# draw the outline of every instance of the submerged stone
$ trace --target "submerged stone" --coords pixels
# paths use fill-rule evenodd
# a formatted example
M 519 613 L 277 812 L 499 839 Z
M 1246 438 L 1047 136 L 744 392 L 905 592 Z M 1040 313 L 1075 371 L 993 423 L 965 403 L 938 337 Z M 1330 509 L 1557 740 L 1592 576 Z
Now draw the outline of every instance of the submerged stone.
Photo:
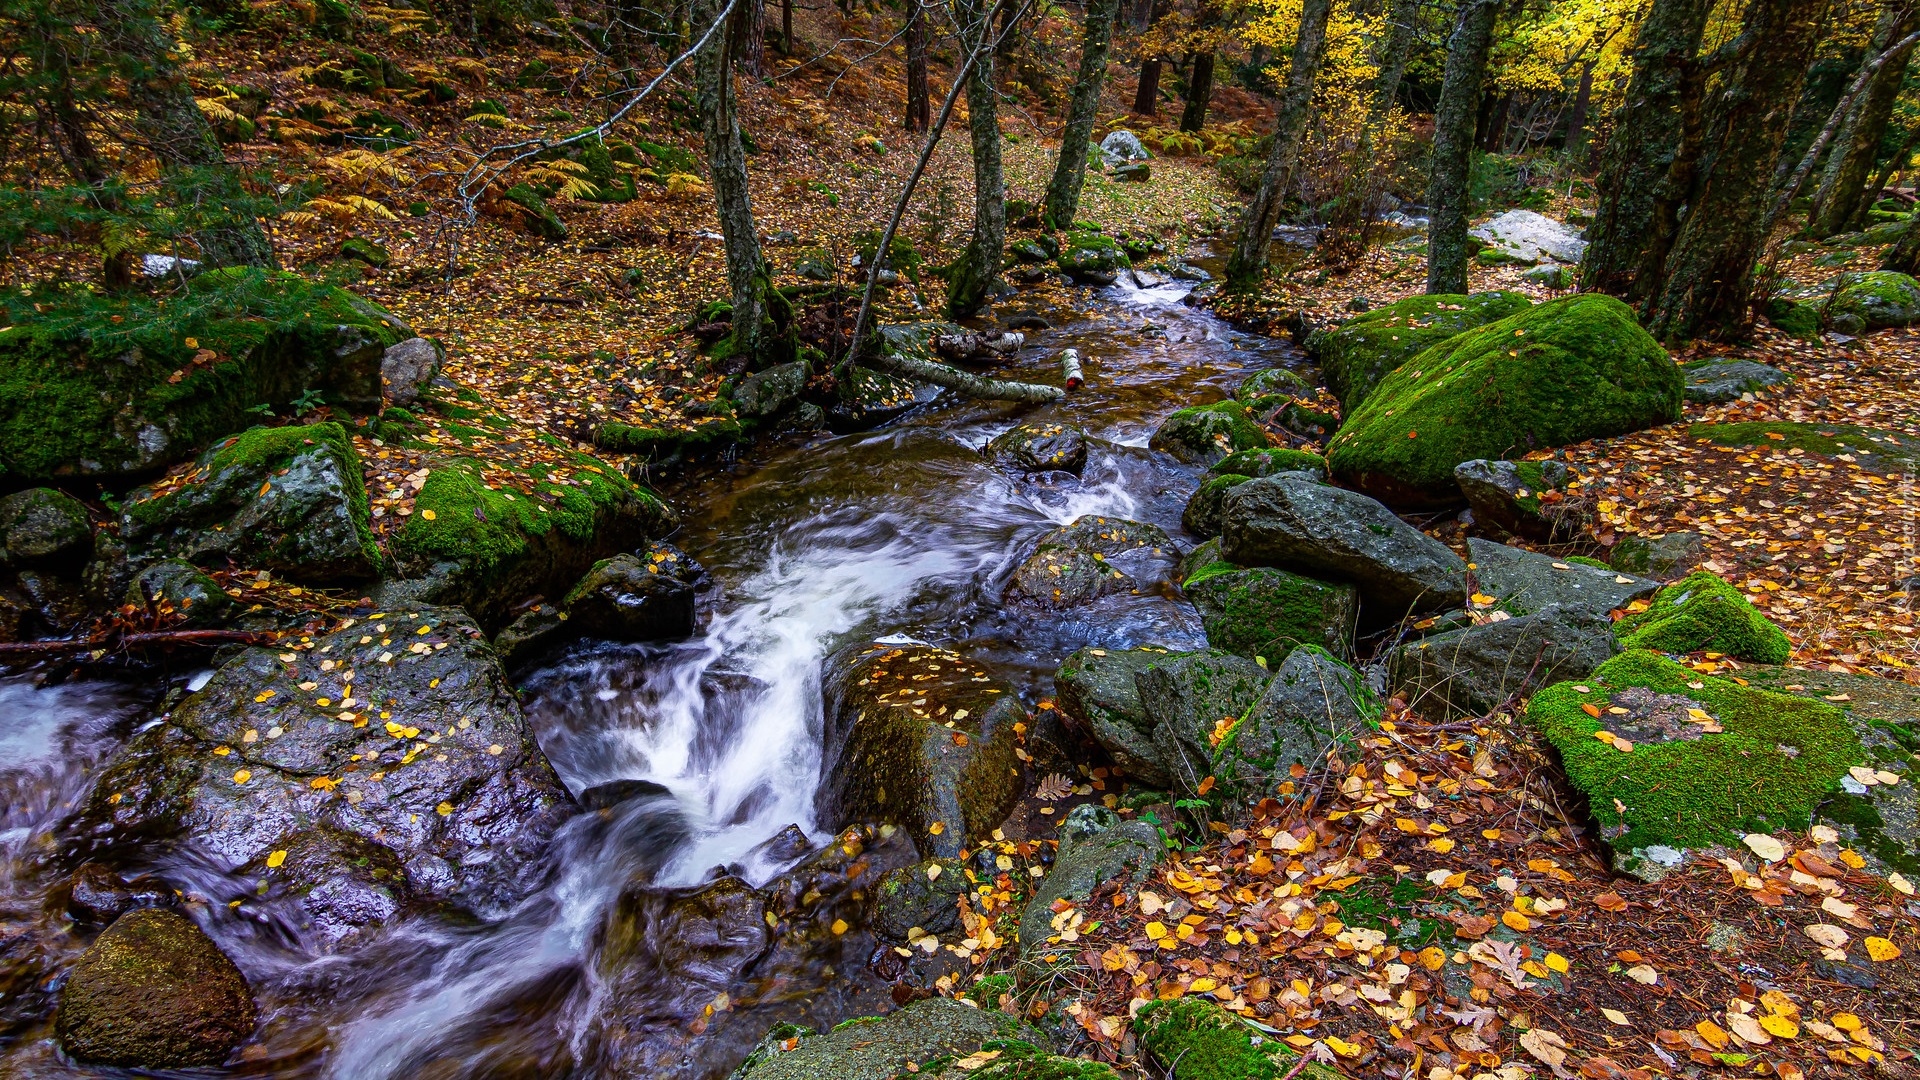
M 67 976 L 53 1028 L 61 1048 L 75 1060 L 94 1065 L 134 1069 L 182 1069 L 220 1066 L 253 1031 L 256 1017 L 251 991 L 239 970 L 196 925 L 175 911 L 145 908 L 122 915 L 90 946 Z

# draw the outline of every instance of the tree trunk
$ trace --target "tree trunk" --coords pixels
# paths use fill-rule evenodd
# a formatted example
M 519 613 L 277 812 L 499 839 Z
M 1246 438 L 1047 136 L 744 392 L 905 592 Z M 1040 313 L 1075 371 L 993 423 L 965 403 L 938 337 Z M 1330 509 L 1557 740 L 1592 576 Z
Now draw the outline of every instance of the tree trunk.
M 765 295 L 770 277 L 759 244 L 750 202 L 744 149 L 737 124 L 733 88 L 731 45 L 740 37 L 734 25 L 712 35 L 696 57 L 696 95 L 722 237 L 732 302 L 732 355 L 745 357 L 751 365 L 764 351 Z M 693 0 L 691 15 L 695 27 L 702 30 L 721 14 L 724 6 L 717 0 Z M 751 19 L 749 0 L 735 0 L 729 19 Z
M 1256 279 L 1266 268 L 1271 237 L 1282 207 L 1310 111 L 1313 88 L 1325 54 L 1327 24 L 1333 0 L 1304 0 L 1298 34 L 1291 57 L 1288 80 L 1276 109 L 1275 129 L 1269 154 L 1258 189 L 1243 214 L 1235 246 L 1226 268 L 1230 285 L 1243 287 Z
M 1158 88 L 1164 61 L 1157 56 L 1141 59 L 1139 74 L 1132 112 L 1147 117 L 1153 117 L 1157 115 Z
M 765 18 L 764 0 L 737 0 L 728 30 L 730 39 L 729 54 L 741 73 L 756 78 L 766 75 L 764 56 Z
M 1614 128 L 1606 141 L 1596 182 L 1599 196 L 1596 215 L 1588 230 L 1589 245 L 1581 263 L 1581 288 L 1626 297 L 1644 295 L 1651 282 L 1636 287 L 1636 279 L 1645 269 L 1656 202 L 1664 188 L 1682 139 L 1682 106 L 1701 45 L 1712 0 L 1657 0 L 1640 29 L 1628 91 L 1614 115 Z M 1655 258 L 1651 264 L 1655 277 L 1664 258 Z
M 1861 214 L 1863 220 L 1867 211 L 1880 201 L 1894 175 L 1910 157 L 1917 143 L 1920 143 L 1920 126 L 1916 126 L 1908 132 L 1899 149 L 1883 166 L 1875 178 L 1863 202 Z
M 1822 28 L 1829 0 L 1753 0 L 1745 15 L 1742 36 L 1747 44 L 1725 75 L 1696 183 L 1688 198 L 1686 216 L 1666 264 L 1664 285 L 1648 329 L 1662 339 L 1679 341 L 1708 336 L 1725 339 L 1743 336 L 1749 328 L 1754 265 L 1764 243 L 1772 183 L 1788 124 Z
M 1863 92 L 1855 98 L 1835 139 L 1809 217 L 1808 234 L 1823 239 L 1855 228 L 1863 215 L 1865 182 L 1872 171 L 1908 68 L 1911 50 L 1886 59 L 1871 76 Z M 1868 49 L 1870 59 L 1891 47 L 1910 30 L 1915 14 L 1909 0 L 1890 0 L 1879 20 Z
M 196 173 L 202 186 L 199 195 L 226 221 L 203 229 L 195 238 L 206 262 L 215 266 L 250 266 L 273 268 L 277 265 L 271 242 L 258 220 L 246 208 L 251 201 L 238 173 L 229 165 L 205 118 L 196 105 L 187 79 L 174 62 L 173 43 L 150 0 L 104 0 L 97 9 L 100 28 L 119 62 L 133 109 L 137 135 L 171 173 Z
M 446 7 L 449 25 L 458 39 L 466 43 L 476 56 L 482 56 L 486 54 L 479 32 L 474 0 L 446 0 Z
M 1474 137 L 1475 146 L 1483 152 L 1494 152 L 1499 151 L 1501 138 L 1504 132 L 1512 94 L 1488 96 L 1483 94 L 1476 118 Z
M 1204 128 L 1213 86 L 1216 61 L 1216 55 L 1212 48 L 1195 55 L 1192 75 L 1188 82 L 1184 105 L 1178 128 L 1184 132 L 1199 132 Z
M 1082 53 L 1056 167 L 1044 199 L 1044 215 L 1057 228 L 1069 227 L 1076 215 L 1090 150 L 1089 141 L 1095 122 L 1105 80 L 1113 24 L 1119 0 L 1087 0 Z
M 912 132 L 927 131 L 931 122 L 928 71 L 928 39 L 925 13 L 920 9 L 919 0 L 907 0 L 911 5 L 906 32 L 905 46 L 907 59 L 905 129 Z M 782 0 L 786 4 L 791 5 L 791 0 Z
M 1395 104 L 1416 36 L 1419 11 L 1419 0 L 1393 0 L 1389 13 L 1390 29 L 1378 67 L 1378 74 L 1372 106 L 1372 117 L 1376 120 L 1387 115 Z
M 1433 153 L 1427 196 L 1430 219 L 1427 293 L 1465 293 L 1468 289 L 1470 172 L 1473 133 L 1486 71 L 1497 10 L 1496 0 L 1462 0 L 1448 44 L 1441 91 L 1436 110 Z
M 992 11 L 983 0 L 954 0 L 954 10 L 963 48 L 980 53 L 968 76 L 966 92 L 975 185 L 975 201 L 972 235 L 969 244 L 954 266 L 949 280 L 948 313 L 955 318 L 975 313 L 992 295 L 998 285 L 1006 232 L 1005 189 L 997 115 L 998 95 L 993 82 L 994 58 L 992 47 L 982 43 L 991 32 Z
M 1920 274 L 1920 215 L 1915 215 L 1909 222 L 1894 245 L 1889 248 L 1883 257 L 1881 269 L 1913 275 Z
M 783 55 L 790 57 L 796 55 L 796 46 L 793 27 L 793 0 L 781 0 L 781 48 Z
M 1571 159 L 1576 159 L 1585 134 L 1585 129 L 1592 96 L 1595 62 L 1590 59 L 1584 66 L 1569 118 L 1564 147 Z

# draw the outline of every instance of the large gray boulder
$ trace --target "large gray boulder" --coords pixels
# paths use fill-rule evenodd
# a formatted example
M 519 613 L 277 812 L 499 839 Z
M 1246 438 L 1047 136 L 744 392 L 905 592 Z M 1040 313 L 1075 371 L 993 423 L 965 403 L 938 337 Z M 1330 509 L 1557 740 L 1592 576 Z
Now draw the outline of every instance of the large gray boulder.
M 1277 785 L 1288 778 L 1293 764 L 1313 769 L 1324 765 L 1327 753 L 1338 741 L 1354 739 L 1381 710 L 1359 674 L 1323 650 L 1307 647 L 1293 650 L 1277 668 L 1256 703 L 1220 741 L 1214 752 L 1212 774 L 1238 798 L 1257 799 L 1273 793 Z
M 257 1016 L 247 981 L 227 956 L 191 921 L 171 910 L 148 908 L 122 914 L 83 954 L 67 976 L 55 1020 L 55 1036 L 64 1052 L 76 1061 L 90 1065 L 143 1070 L 197 1069 L 220 1066 L 253 1031 Z
M 1545 259 L 1567 264 L 1579 263 L 1588 244 L 1574 227 L 1529 210 L 1511 210 L 1469 230 L 1470 235 L 1485 241 L 1507 258 L 1517 262 L 1536 263 Z
M 1736 401 L 1746 395 L 1793 383 L 1793 377 L 1780 369 L 1751 360 L 1705 360 L 1681 366 L 1686 379 L 1683 392 L 1686 402 L 1696 404 L 1715 404 Z
M 1516 695 L 1524 696 L 1555 681 L 1583 678 L 1620 650 L 1608 616 L 1584 608 L 1549 605 L 1527 615 L 1489 621 L 1404 644 L 1393 652 L 1389 661 L 1390 681 L 1415 708 L 1446 715 L 1484 715 Z
M 1055 904 L 1081 905 L 1104 882 L 1124 879 L 1136 886 L 1165 858 L 1165 847 L 1155 827 L 1141 820 L 1123 821 L 1114 811 L 1096 804 L 1084 804 L 1071 810 L 1060 826 L 1060 844 L 1052 868 L 1038 883 L 1020 918 L 1019 939 L 1023 960 L 1039 960 L 1053 945 L 1055 954 L 1070 955 L 1080 951 L 1071 944 L 1062 945 L 1061 931 L 1098 918 L 1095 912 L 1079 912 L 1080 920 L 1073 919 L 1075 911 L 1056 912 Z
M 184 482 L 166 482 L 138 490 L 123 506 L 121 536 L 135 558 L 179 556 L 208 569 L 230 564 L 318 585 L 376 577 L 382 560 L 372 534 L 360 460 L 342 425 L 329 422 L 296 427 L 256 427 L 224 441 L 205 453 Z
M 1481 593 L 1495 597 L 1499 609 L 1515 615 L 1525 615 L 1552 605 L 1580 609 L 1601 615 L 1626 606 L 1634 600 L 1651 596 L 1661 585 L 1655 580 L 1556 558 L 1478 538 L 1468 540 L 1469 562 Z
M 631 642 L 666 642 L 683 640 L 693 635 L 698 623 L 698 592 L 708 578 L 703 567 L 672 545 L 656 541 L 636 554 L 620 554 L 594 564 L 558 603 L 535 603 L 494 637 L 494 648 L 510 671 L 519 669 L 556 647 L 581 638 Z
M 1253 659 L 1210 648 L 1192 653 L 1172 654 L 1137 673 L 1136 682 L 1147 718 L 1152 727 L 1152 742 L 1157 759 L 1170 778 L 1172 789 L 1184 795 L 1196 795 L 1200 780 L 1211 774 L 1211 755 L 1215 741 L 1257 701 L 1271 675 Z
M 747 377 L 734 389 L 733 398 L 736 413 L 739 417 L 762 419 L 775 416 L 799 400 L 809 375 L 808 365 L 800 360 L 771 367 Z
M 1446 546 L 1402 521 L 1382 504 L 1362 494 L 1278 474 L 1238 485 L 1227 498 L 1223 510 L 1222 553 L 1226 560 L 1245 566 L 1272 566 L 1323 579 L 1352 582 L 1360 593 L 1363 614 L 1372 622 L 1391 620 L 1410 612 L 1436 611 L 1461 606 L 1466 599 L 1464 562 Z
M 1163 788 L 1171 785 L 1171 778 L 1160 761 L 1152 740 L 1152 723 L 1148 720 L 1136 681 L 1137 673 L 1174 655 L 1164 647 L 1148 646 L 1125 651 L 1088 646 L 1070 655 L 1056 673 L 1056 691 L 1061 707 L 1095 739 L 1127 774 L 1147 784 Z
M 1590 520 L 1590 506 L 1566 497 L 1574 475 L 1564 464 L 1554 461 L 1517 461 L 1476 459 L 1460 463 L 1454 469 L 1454 479 L 1472 509 L 1475 522 L 1496 533 L 1522 536 L 1546 542 L 1570 542 L 1581 535 Z
M 983 454 L 995 464 L 1025 472 L 1062 471 L 1079 474 L 1086 464 L 1088 453 L 1088 435 L 1082 428 L 1056 423 L 1030 423 L 1016 426 L 991 440 L 983 449 Z
M 1131 162 L 1148 160 L 1151 156 L 1137 135 L 1125 129 L 1118 129 L 1108 134 L 1100 143 L 1099 147 L 1106 164 L 1111 169 Z
M 56 489 L 33 488 L 0 498 L 0 565 L 62 572 L 78 569 L 92 553 L 93 543 L 89 519 L 85 506 L 71 496 Z
M 439 373 L 445 358 L 444 350 L 437 341 L 423 337 L 412 337 L 387 347 L 381 356 L 380 371 L 384 399 L 389 405 L 404 406 L 412 404 Z
M 155 843 L 189 848 L 223 866 L 256 865 L 271 879 L 270 854 L 294 850 L 301 834 L 324 828 L 392 852 L 405 873 L 409 893 L 427 901 L 449 901 L 484 913 L 501 911 L 537 882 L 537 857 L 573 806 L 538 746 L 498 663 L 474 622 L 458 609 L 423 608 L 362 622 L 318 638 L 307 651 L 251 648 L 229 662 L 162 722 L 138 733 L 100 774 L 67 832 L 68 847 L 107 861 L 132 855 L 149 856 Z
M 179 617 L 179 627 L 186 629 L 203 629 L 224 626 L 238 613 L 241 605 L 231 597 L 209 576 L 183 559 L 163 559 L 141 569 L 128 585 L 124 601 L 143 611 L 156 613 L 169 612 Z

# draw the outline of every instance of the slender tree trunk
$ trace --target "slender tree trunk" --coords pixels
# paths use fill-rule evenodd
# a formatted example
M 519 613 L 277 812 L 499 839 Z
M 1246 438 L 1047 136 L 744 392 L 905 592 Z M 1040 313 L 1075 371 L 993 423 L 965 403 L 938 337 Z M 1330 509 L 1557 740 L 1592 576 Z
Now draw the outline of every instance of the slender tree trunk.
M 770 276 L 759 245 L 750 202 L 745 155 L 735 114 L 731 46 L 739 38 L 734 24 L 711 36 L 695 58 L 696 95 L 722 237 L 733 308 L 732 331 L 733 354 L 754 363 L 764 351 L 765 296 Z M 699 31 L 721 16 L 725 6 L 715 0 L 694 0 L 690 17 Z M 750 0 L 734 0 L 728 19 L 750 19 Z
M 1744 17 L 1745 49 L 1726 74 L 1686 216 L 1666 265 L 1664 286 L 1648 327 L 1658 338 L 1685 341 L 1697 337 L 1736 338 L 1748 332 L 1754 266 L 1764 244 L 1770 192 L 1786 129 L 1824 23 L 1828 0 L 1753 0 Z
M 1057 228 L 1067 227 L 1075 219 L 1089 156 L 1089 139 L 1094 126 L 1105 80 L 1113 26 L 1118 0 L 1087 0 L 1082 52 L 1056 167 L 1044 199 L 1044 215 Z
M 1591 101 L 1594 77 L 1595 61 L 1589 60 L 1584 66 L 1569 118 L 1564 147 L 1570 158 L 1576 157 L 1583 139 Z
M 1862 205 L 1861 215 L 1864 220 L 1867 211 L 1880 201 L 1894 175 L 1910 157 L 1917 143 L 1920 143 L 1920 125 L 1909 131 L 1900 148 L 1883 166 L 1876 176 Z
M 781 36 L 781 47 L 783 55 L 790 57 L 796 55 L 796 43 L 794 38 L 793 21 L 793 0 L 781 0 L 781 17 L 782 21 Z
M 928 53 L 927 17 L 921 9 L 919 0 L 908 0 L 911 7 L 905 32 L 905 48 L 907 59 L 905 129 L 912 132 L 927 131 L 930 125 L 930 96 L 928 76 Z M 789 5 L 792 0 L 782 0 Z
M 968 316 L 987 302 L 998 286 L 1006 232 L 1005 188 L 1000 135 L 997 120 L 998 95 L 994 85 L 994 54 L 990 46 L 983 50 L 968 74 L 967 97 L 975 186 L 975 203 L 971 241 L 951 271 L 947 309 L 952 317 Z M 984 37 L 992 32 L 993 9 L 983 0 L 953 0 L 962 46 L 970 51 L 981 50 Z
M 1371 107 L 1373 120 L 1385 117 L 1395 104 L 1416 37 L 1420 0 L 1393 0 L 1389 12 L 1390 27 L 1378 68 L 1379 72 Z
M 1915 215 L 1909 222 L 1894 245 L 1883 256 L 1882 269 L 1913 275 L 1920 274 L 1920 215 Z
M 1468 286 L 1470 192 L 1469 187 L 1473 132 L 1488 61 L 1497 10 L 1496 0 L 1462 0 L 1448 44 L 1441 91 L 1436 109 L 1434 143 L 1427 198 L 1430 219 L 1427 293 L 1466 293 Z
M 1849 109 L 1835 139 L 1809 217 L 1809 233 L 1816 238 L 1825 238 L 1854 228 L 1862 210 L 1865 184 L 1871 173 L 1906 74 L 1912 48 L 1883 61 Z M 1890 49 L 1911 28 L 1915 13 L 1909 0 L 1891 0 L 1881 15 L 1868 49 L 1870 58 Z
M 1596 216 L 1588 229 L 1589 246 L 1580 265 L 1582 288 L 1622 296 L 1635 296 L 1635 279 L 1644 270 L 1654 212 L 1682 140 L 1682 106 L 1692 84 L 1689 74 L 1695 67 L 1713 0 L 1657 0 L 1639 31 L 1631 79 L 1623 102 L 1614 113 L 1614 129 L 1606 141 L 1596 182 L 1599 197 Z M 1655 271 L 1663 260 L 1664 251 L 1653 263 Z
M 1160 57 L 1155 56 L 1141 59 L 1136 92 L 1132 112 L 1147 117 L 1157 116 L 1157 103 L 1160 79 L 1164 62 Z
M 1211 48 L 1194 56 L 1192 76 L 1188 81 L 1183 110 L 1178 127 L 1182 132 L 1199 132 L 1204 128 L 1214 81 L 1216 54 Z
M 764 56 L 765 18 L 764 0 L 736 0 L 736 8 L 728 29 L 731 38 L 729 50 L 731 58 L 742 74 L 757 78 L 766 75 Z
M 171 173 L 196 173 L 205 180 L 202 194 L 226 221 L 203 229 L 195 238 L 206 261 L 215 266 L 252 266 L 272 268 L 277 265 L 271 242 L 257 218 L 243 209 L 249 201 L 240 176 L 227 161 L 205 118 L 196 105 L 187 79 L 174 62 L 173 43 L 149 0 L 104 0 L 96 10 L 100 28 L 120 63 L 135 116 L 135 128 L 140 138 Z
M 1235 245 L 1227 266 L 1228 283 L 1241 288 L 1255 280 L 1266 269 L 1270 240 L 1287 192 L 1311 106 L 1312 91 L 1325 54 L 1327 24 L 1333 0 L 1304 0 L 1298 34 L 1291 57 L 1288 81 L 1276 109 L 1276 122 L 1271 148 L 1258 189 L 1243 214 Z
M 480 37 L 474 0 L 445 0 L 448 22 L 457 38 L 466 43 L 475 55 L 482 56 L 487 55 Z

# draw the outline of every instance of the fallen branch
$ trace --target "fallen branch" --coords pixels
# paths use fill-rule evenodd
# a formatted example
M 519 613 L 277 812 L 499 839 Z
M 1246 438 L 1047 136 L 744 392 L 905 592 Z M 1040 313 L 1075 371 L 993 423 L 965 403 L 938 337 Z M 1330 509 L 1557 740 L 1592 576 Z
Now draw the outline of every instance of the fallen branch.
M 235 643 L 252 645 L 269 644 L 276 638 L 268 633 L 228 630 L 184 630 L 130 633 L 98 639 L 59 640 L 7 643 L 0 643 L 0 662 L 54 658 L 77 653 L 94 653 L 125 652 L 147 647 L 186 645 L 199 646 Z
M 871 362 L 909 379 L 943 387 L 972 398 L 1030 403 L 1043 403 L 1061 399 L 1065 392 L 1058 387 L 983 377 L 933 361 L 882 353 L 875 354 Z

